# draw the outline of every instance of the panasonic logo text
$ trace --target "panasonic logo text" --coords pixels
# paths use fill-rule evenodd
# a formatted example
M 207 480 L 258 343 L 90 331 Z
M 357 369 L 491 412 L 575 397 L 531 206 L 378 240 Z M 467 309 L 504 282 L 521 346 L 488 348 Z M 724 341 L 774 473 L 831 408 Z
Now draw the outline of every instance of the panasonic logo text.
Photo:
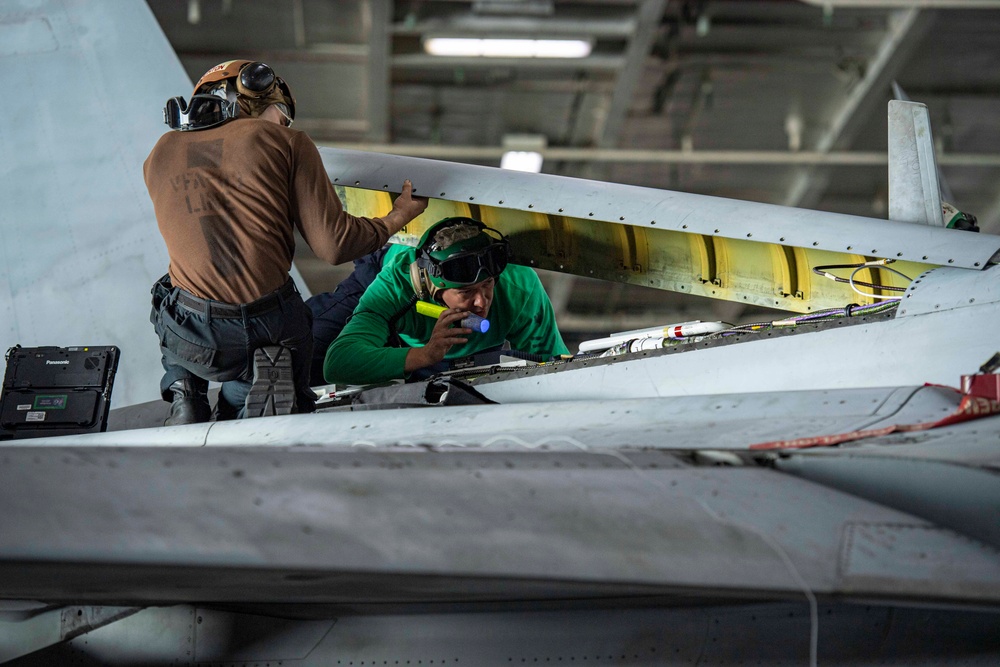
M 67 360 L 58 361 L 46 360 L 45 364 L 48 365 L 68 365 L 70 362 Z

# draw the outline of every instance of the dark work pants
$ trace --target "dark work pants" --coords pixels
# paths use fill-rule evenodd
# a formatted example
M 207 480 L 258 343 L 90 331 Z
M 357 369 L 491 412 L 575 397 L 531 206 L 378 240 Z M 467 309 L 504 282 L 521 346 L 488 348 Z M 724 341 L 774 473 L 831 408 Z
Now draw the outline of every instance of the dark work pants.
M 165 373 L 160 383 L 161 394 L 166 401 L 173 400 L 169 386 L 176 380 L 191 379 L 207 388 L 209 380 L 222 383 L 218 408 L 220 418 L 243 417 L 245 400 L 253 381 L 254 350 L 265 346 L 280 345 L 289 349 L 291 354 L 298 412 L 313 412 L 315 404 L 315 393 L 310 389 L 308 367 L 312 352 L 311 314 L 296 291 L 284 297 L 274 292 L 274 306 L 265 312 L 250 316 L 246 312 L 247 305 L 241 306 L 242 315 L 235 317 L 213 316 L 207 306 L 199 310 L 177 302 L 181 289 L 171 286 L 168 275 L 153 285 L 152 309 L 150 319 L 159 338 Z
M 335 291 L 318 294 L 308 299 L 306 303 L 312 314 L 312 330 L 314 345 L 310 369 L 311 384 L 315 386 L 327 384 L 323 376 L 323 366 L 327 349 L 340 333 L 353 313 L 361 297 L 369 285 L 374 281 L 382 266 L 382 261 L 390 246 L 387 245 L 378 250 L 354 261 L 354 271 L 338 285 Z

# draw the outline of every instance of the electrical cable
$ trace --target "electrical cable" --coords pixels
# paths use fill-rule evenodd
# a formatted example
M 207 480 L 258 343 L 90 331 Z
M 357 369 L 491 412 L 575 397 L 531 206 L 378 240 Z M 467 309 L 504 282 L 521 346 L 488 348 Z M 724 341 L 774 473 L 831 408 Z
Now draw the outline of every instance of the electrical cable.
M 858 294 L 869 298 L 896 302 L 900 301 L 902 297 L 895 297 L 885 296 L 863 292 L 857 288 L 856 284 L 877 289 L 888 290 L 902 292 L 907 288 L 900 288 L 874 285 L 870 283 L 866 283 L 854 280 L 854 275 L 868 267 L 862 266 L 853 270 L 849 278 L 849 283 L 852 290 Z M 907 277 L 903 274 L 887 267 L 882 267 L 885 269 Z
M 884 291 L 905 292 L 907 288 L 883 285 L 862 281 L 853 280 L 853 275 L 860 269 L 878 267 L 894 273 L 912 282 L 912 278 L 894 269 L 888 267 L 887 265 L 896 261 L 892 259 L 882 259 L 873 261 L 860 263 L 816 266 L 812 268 L 813 273 L 841 283 L 861 286 Z M 829 272 L 830 269 L 856 269 L 850 279 L 841 278 Z M 870 297 L 874 296 L 862 292 L 857 293 Z

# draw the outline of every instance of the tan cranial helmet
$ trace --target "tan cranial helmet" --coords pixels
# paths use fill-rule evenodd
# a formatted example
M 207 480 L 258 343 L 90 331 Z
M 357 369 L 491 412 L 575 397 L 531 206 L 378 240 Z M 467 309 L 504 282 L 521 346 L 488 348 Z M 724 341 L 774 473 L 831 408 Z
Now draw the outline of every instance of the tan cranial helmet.
M 271 67 L 262 62 L 247 60 L 232 60 L 217 65 L 206 72 L 199 80 L 195 87 L 194 94 L 222 92 L 223 85 L 226 97 L 233 96 L 244 114 L 253 117 L 259 116 L 271 104 L 284 104 L 291 119 L 295 117 L 295 102 L 288 86 L 281 78 L 276 75 Z

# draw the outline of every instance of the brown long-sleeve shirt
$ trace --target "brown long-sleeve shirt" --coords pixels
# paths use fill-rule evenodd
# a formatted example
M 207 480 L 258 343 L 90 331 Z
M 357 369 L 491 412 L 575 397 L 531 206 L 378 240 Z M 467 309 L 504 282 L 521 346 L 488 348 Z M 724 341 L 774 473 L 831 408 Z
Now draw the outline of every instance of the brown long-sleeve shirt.
M 170 258 L 169 274 L 174 285 L 200 297 L 231 303 L 248 303 L 279 288 L 287 279 L 294 252 L 293 224 L 318 257 L 332 264 L 353 260 L 384 245 L 391 233 L 381 218 L 357 217 L 346 213 L 327 176 L 315 144 L 305 134 L 262 119 L 248 118 L 234 120 L 208 130 L 168 132 L 161 137 L 144 163 L 144 177 Z

